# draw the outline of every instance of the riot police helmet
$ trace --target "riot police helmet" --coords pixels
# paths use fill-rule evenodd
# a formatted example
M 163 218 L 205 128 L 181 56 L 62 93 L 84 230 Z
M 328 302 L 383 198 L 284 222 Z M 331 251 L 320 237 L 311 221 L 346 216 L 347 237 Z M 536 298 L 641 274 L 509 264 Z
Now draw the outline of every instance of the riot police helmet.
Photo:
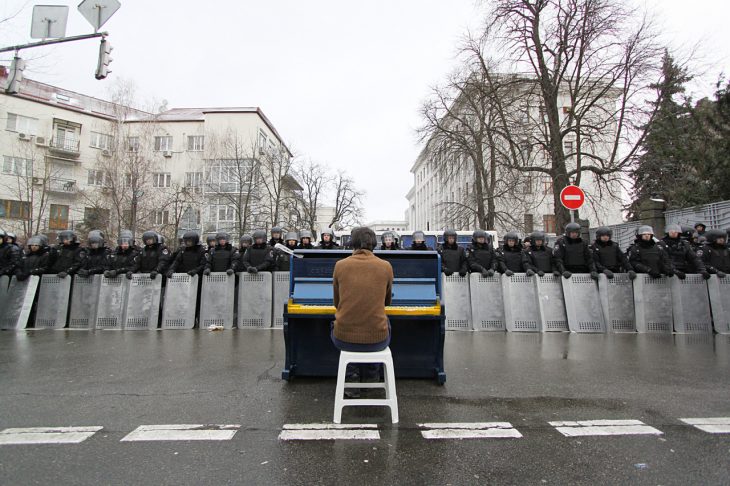
M 665 231 L 668 236 L 671 233 L 677 233 L 677 237 L 681 236 L 682 232 L 682 227 L 678 224 L 670 224 L 665 227 Z
M 31 248 L 35 246 L 39 248 L 39 249 L 44 247 L 42 237 L 39 235 L 35 235 L 28 239 L 27 244 L 28 247 Z
M 271 230 L 271 234 L 272 238 L 276 239 L 281 238 L 283 234 L 283 230 L 282 228 L 278 226 L 274 226 Z M 277 235 L 279 236 L 274 236 Z
M 78 242 L 78 238 L 74 231 L 68 230 L 64 230 L 58 233 L 58 241 L 62 244 L 66 243 L 64 242 L 76 243 Z
M 718 239 L 726 239 L 727 235 L 725 231 L 717 229 L 714 229 L 707 231 L 705 236 L 707 241 L 711 244 L 716 244 Z
M 412 240 L 415 242 L 421 242 L 421 243 L 425 241 L 425 235 L 423 231 L 415 231 L 412 235 Z
M 95 234 L 95 235 L 90 236 L 88 239 L 88 245 L 90 249 L 99 249 L 103 247 L 104 245 L 104 240 L 100 236 Z
M 570 238 L 570 234 L 574 232 L 579 234 L 580 235 L 581 228 L 579 224 L 577 223 L 571 222 L 573 223 L 568 223 L 565 227 L 565 236 Z
M 311 243 L 312 238 L 312 234 L 311 231 L 307 230 L 301 230 L 300 233 L 300 241 L 304 240 L 305 239 L 309 239 Z
M 142 236 L 142 238 L 143 244 L 147 246 L 151 246 L 157 243 L 157 234 L 153 231 L 145 231 Z
M 604 227 L 599 227 L 596 231 L 596 238 L 599 239 L 604 236 L 608 236 L 610 240 L 612 236 L 612 231 L 610 228 L 603 226 Z
M 225 245 L 229 243 L 230 241 L 230 235 L 226 232 L 218 232 L 214 237 L 215 241 L 219 244 L 221 245 Z M 220 242 L 223 241 L 223 243 Z
M 199 245 L 200 238 L 199 234 L 194 231 L 186 231 L 183 235 L 183 241 L 186 247 L 191 247 Z
M 249 246 L 253 244 L 253 238 L 250 234 L 245 234 L 241 236 L 239 242 L 241 247 L 245 246 L 243 245 L 245 244 Z
M 654 231 L 652 227 L 647 225 L 644 225 L 639 227 L 637 231 L 637 235 L 640 236 L 648 234 L 652 236 L 654 236 Z
M 504 242 L 506 243 L 510 240 L 514 240 L 516 244 L 518 241 L 519 243 L 519 236 L 517 232 L 513 231 L 510 231 L 505 234 L 504 238 Z
M 472 242 L 475 243 L 479 243 L 478 240 L 480 238 L 484 238 L 484 243 L 488 243 L 490 242 L 490 238 L 489 233 L 483 230 L 479 229 L 478 229 L 473 232 L 472 237 Z
M 321 236 L 321 237 L 323 240 L 325 235 L 329 235 L 330 239 L 329 241 L 334 241 L 334 237 L 335 237 L 334 231 L 330 228 L 326 228 L 320 232 Z
M 48 237 L 44 234 L 43 234 L 36 235 L 41 238 L 41 244 L 43 248 L 47 248 L 49 245 L 49 241 Z
M 546 236 L 545 232 L 541 231 L 535 231 L 531 233 L 530 237 L 533 244 L 536 244 L 537 241 L 542 241 L 542 245 L 545 245 L 546 240 Z
M 287 232 L 285 236 L 284 241 L 287 242 L 292 241 L 297 242 L 299 241 L 298 234 L 295 232 Z
M 124 243 L 128 244 L 128 245 L 132 246 L 133 242 L 133 236 L 131 231 L 129 230 L 121 230 L 118 238 L 117 239 L 117 244 L 120 245 Z

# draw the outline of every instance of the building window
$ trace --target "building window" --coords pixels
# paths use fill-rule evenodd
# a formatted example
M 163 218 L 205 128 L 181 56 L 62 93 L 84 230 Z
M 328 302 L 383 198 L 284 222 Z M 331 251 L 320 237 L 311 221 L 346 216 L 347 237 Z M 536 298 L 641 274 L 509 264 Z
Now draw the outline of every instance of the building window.
M 231 160 L 218 160 L 212 162 L 208 169 L 208 176 L 207 181 L 210 185 L 210 189 L 214 192 L 225 193 L 234 193 L 239 192 L 240 186 L 239 182 L 249 180 L 253 166 L 250 160 L 243 161 Z
M 554 214 L 543 215 L 543 224 L 545 233 L 550 233 L 557 234 L 556 229 L 556 218 Z
M 203 177 L 203 172 L 186 172 L 185 177 L 185 187 L 194 188 L 202 187 Z
M 267 143 L 268 138 L 267 135 L 262 131 L 264 130 L 259 130 L 258 140 L 259 154 L 264 154 Z
M 154 151 L 171 151 L 172 147 L 173 137 L 171 136 L 156 136 L 154 140 Z
M 66 230 L 68 227 L 68 222 L 69 206 L 63 205 L 51 204 L 49 212 L 49 223 L 48 227 L 52 230 Z
M 2 173 L 15 175 L 19 176 L 23 175 L 28 176 L 32 175 L 32 160 L 18 157 L 4 156 L 2 169 Z
M 12 200 L 6 200 L 0 199 L 0 218 L 21 219 L 25 219 L 29 217 L 30 211 L 30 203 Z
M 523 182 L 522 187 L 522 193 L 525 194 L 532 194 L 533 192 L 533 180 L 532 176 L 526 176 Z
M 196 136 L 188 136 L 188 144 L 187 151 L 204 151 L 204 136 L 200 135 Z
M 89 169 L 87 172 L 87 184 L 95 186 L 104 186 L 105 182 L 105 172 L 102 170 L 98 170 Z
M 90 132 L 90 147 L 95 148 L 109 150 L 112 148 L 112 137 L 109 135 L 97 132 Z
M 171 173 L 153 173 L 153 187 L 158 188 L 166 188 L 171 186 Z
M 7 130 L 32 135 L 36 135 L 37 131 L 37 125 L 38 119 L 15 114 L 13 113 L 7 113 L 7 119 L 6 128 Z
M 572 141 L 565 141 L 564 144 L 564 152 L 566 157 L 572 157 L 574 154 L 574 145 Z
M 181 229 L 188 229 L 190 230 L 199 228 L 200 222 L 200 210 L 194 209 L 191 205 L 185 209 L 182 215 L 180 225 Z
M 161 211 L 156 211 L 154 215 L 154 219 L 155 219 L 154 223 L 155 225 L 159 225 L 168 224 L 169 220 L 169 211 L 165 210 Z
M 132 136 L 134 137 L 128 137 L 127 140 L 127 151 L 135 153 L 139 152 L 140 148 L 140 138 L 136 136 Z
M 534 218 L 533 214 L 529 214 L 528 213 L 524 214 L 524 223 L 525 231 L 526 233 L 530 233 L 534 231 Z
M 553 194 L 553 183 L 552 179 L 543 182 L 544 194 L 546 195 Z

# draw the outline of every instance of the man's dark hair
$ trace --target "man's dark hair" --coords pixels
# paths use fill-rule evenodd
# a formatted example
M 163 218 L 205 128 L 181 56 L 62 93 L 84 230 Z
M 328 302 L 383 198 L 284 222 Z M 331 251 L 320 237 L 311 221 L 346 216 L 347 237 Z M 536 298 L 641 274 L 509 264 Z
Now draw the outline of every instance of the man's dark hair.
M 373 251 L 377 243 L 375 234 L 373 230 L 367 227 L 357 227 L 351 231 L 351 245 L 355 250 L 362 249 Z

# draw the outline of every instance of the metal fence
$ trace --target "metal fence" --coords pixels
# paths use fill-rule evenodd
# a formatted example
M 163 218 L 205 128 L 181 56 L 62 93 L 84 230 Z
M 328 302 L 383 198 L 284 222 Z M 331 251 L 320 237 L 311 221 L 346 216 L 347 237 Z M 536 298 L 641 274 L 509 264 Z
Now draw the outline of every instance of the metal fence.
M 665 216 L 666 224 L 678 224 L 682 225 L 693 226 L 697 223 L 704 223 L 708 229 L 725 229 L 730 228 L 730 201 L 723 201 L 714 203 L 686 208 L 666 211 Z

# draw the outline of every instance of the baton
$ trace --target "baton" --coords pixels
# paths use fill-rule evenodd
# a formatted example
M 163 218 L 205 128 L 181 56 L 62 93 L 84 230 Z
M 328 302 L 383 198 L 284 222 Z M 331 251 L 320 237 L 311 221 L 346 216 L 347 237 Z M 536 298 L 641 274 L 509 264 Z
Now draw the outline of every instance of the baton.
M 281 243 L 276 243 L 274 247 L 276 249 L 298 258 L 303 258 L 303 255 L 293 253 L 295 252 Z

